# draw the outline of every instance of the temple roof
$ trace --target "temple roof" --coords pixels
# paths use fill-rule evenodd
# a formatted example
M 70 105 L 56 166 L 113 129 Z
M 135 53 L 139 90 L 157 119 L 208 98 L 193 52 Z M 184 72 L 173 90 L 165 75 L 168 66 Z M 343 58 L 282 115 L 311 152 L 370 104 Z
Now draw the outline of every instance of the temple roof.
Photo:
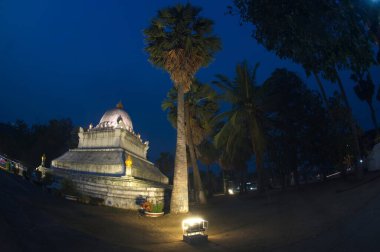
M 126 175 L 125 172 L 125 157 L 129 155 L 132 161 L 131 175 L 136 178 L 161 183 L 168 184 L 168 178 L 160 172 L 160 170 L 147 160 L 139 158 L 131 153 L 127 152 L 120 148 L 109 148 L 107 149 L 72 149 L 56 159 L 52 161 L 52 168 L 57 172 L 67 172 L 72 174 L 79 173 L 98 176 L 111 176 L 118 177 Z
M 123 109 L 123 106 L 120 101 L 117 105 L 117 107 L 112 109 L 105 112 L 96 128 L 114 128 L 118 127 L 125 128 L 133 131 L 133 127 L 131 119 L 127 112 Z

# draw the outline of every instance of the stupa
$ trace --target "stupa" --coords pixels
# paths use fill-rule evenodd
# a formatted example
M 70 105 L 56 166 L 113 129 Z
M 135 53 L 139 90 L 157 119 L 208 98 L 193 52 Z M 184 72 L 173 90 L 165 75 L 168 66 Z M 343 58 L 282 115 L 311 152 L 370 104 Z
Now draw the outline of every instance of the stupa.
M 79 127 L 79 141 L 78 148 L 72 149 L 56 159 L 52 161 L 51 169 L 55 177 L 62 178 L 66 178 L 72 180 L 81 194 L 103 199 L 105 205 L 121 208 L 132 209 L 139 209 L 138 200 L 142 198 L 147 198 L 153 201 L 164 201 L 165 190 L 169 188 L 167 177 L 161 173 L 159 169 L 155 167 L 153 163 L 147 160 L 147 152 L 149 148 L 149 141 L 143 142 L 140 135 L 134 132 L 131 118 L 124 109 L 120 101 L 116 108 L 106 111 L 102 117 L 98 125 L 94 127 L 90 125 L 87 130 Z

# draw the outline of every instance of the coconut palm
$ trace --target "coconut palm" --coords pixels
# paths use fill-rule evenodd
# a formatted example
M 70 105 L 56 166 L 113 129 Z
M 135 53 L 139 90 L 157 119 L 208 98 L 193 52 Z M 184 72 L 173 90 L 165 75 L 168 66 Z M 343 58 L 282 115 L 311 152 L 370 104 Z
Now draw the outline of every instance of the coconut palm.
M 258 189 L 263 190 L 263 165 L 264 151 L 266 146 L 265 135 L 266 113 L 272 105 L 263 87 L 256 85 L 256 72 L 259 65 L 257 63 L 253 70 L 249 69 L 247 63 L 243 62 L 242 64 L 238 64 L 236 68 L 236 76 L 233 81 L 222 75 L 217 76 L 218 80 L 213 83 L 224 90 L 223 99 L 231 105 L 231 109 L 218 116 L 219 118 L 223 118 L 227 121 L 215 137 L 215 142 L 218 148 L 224 146 L 227 153 L 232 157 L 236 157 L 240 148 L 235 148 L 243 141 L 249 140 L 251 149 L 255 155 L 255 159 L 258 178 Z
M 198 81 L 194 81 L 189 92 L 185 94 L 185 114 L 186 136 L 186 140 L 190 156 L 191 165 L 193 169 L 195 195 L 196 201 L 202 204 L 207 203 L 201 180 L 197 162 L 199 155 L 198 147 L 205 138 L 209 135 L 212 130 L 211 118 L 214 116 L 218 108 L 215 100 L 216 96 L 216 92 L 208 85 L 202 84 Z M 177 93 L 173 87 L 169 92 L 166 99 L 163 101 L 162 106 L 163 110 L 168 110 L 168 118 L 174 127 L 176 127 Z
M 173 7 L 169 7 L 159 10 L 156 17 L 152 19 L 150 26 L 144 30 L 146 45 L 145 49 L 149 55 L 149 61 L 154 65 L 168 72 L 172 81 L 178 92 L 177 123 L 177 139 L 175 161 L 175 167 L 170 210 L 173 213 L 184 213 L 188 212 L 188 180 L 186 150 L 186 141 L 184 115 L 184 95 L 190 88 L 194 76 L 200 68 L 208 65 L 212 60 L 214 55 L 221 47 L 219 39 L 212 34 L 213 22 L 198 15 L 202 9 L 188 4 L 185 5 L 179 4 Z

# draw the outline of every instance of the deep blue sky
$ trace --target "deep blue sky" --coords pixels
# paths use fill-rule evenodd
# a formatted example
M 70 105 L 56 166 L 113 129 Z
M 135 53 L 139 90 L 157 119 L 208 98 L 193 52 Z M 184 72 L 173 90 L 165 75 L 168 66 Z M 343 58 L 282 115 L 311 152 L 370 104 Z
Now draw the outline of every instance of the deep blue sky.
M 251 36 L 251 27 L 247 25 L 239 26 L 239 17 L 226 15 L 226 6 L 232 3 L 226 0 L 210 1 L 159 1 L 89 0 L 85 1 L 75 0 L 1 0 L 0 5 L 0 85 L 1 89 L 0 110 L 0 122 L 12 122 L 19 118 L 30 124 L 37 123 L 46 123 L 49 119 L 71 118 L 75 125 L 86 127 L 91 123 L 97 124 L 105 111 L 115 106 L 120 99 L 132 119 L 135 131 L 141 134 L 143 139 L 150 141 L 150 159 L 154 161 L 161 151 L 174 151 L 175 141 L 175 131 L 166 119 L 166 115 L 160 108 L 161 103 L 172 84 L 167 74 L 151 65 L 147 60 L 147 55 L 144 51 L 144 40 L 142 30 L 148 26 L 151 19 L 160 8 L 181 2 L 190 2 L 203 8 L 202 15 L 215 21 L 215 32 L 222 40 L 223 50 L 217 54 L 214 62 L 207 68 L 201 69 L 197 76 L 202 82 L 211 82 L 215 74 L 222 73 L 233 78 L 235 65 L 246 58 L 252 65 L 257 62 L 261 63 L 258 73 L 259 83 L 265 80 L 276 67 L 285 67 L 298 73 L 312 89 L 317 89 L 313 78 L 307 79 L 302 68 L 287 61 L 282 61 L 259 45 Z M 350 82 L 345 86 L 356 117 L 365 129 L 371 126 L 367 105 L 355 96 L 351 87 L 354 84 Z M 376 84 L 380 79 L 380 75 L 378 70 L 375 74 Z M 326 83 L 331 95 L 333 88 L 331 84 Z M 380 111 L 380 103 L 375 101 L 377 111 Z

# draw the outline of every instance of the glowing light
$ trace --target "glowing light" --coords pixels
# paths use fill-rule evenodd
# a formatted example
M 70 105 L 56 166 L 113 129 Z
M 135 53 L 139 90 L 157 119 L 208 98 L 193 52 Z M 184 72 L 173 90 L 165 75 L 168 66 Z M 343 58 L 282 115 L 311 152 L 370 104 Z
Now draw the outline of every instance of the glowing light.
M 192 217 L 194 218 L 189 218 L 182 221 L 182 229 L 185 230 L 186 230 L 195 225 L 198 225 L 204 221 L 202 218 L 196 217 Z
M 197 242 L 195 243 L 203 242 L 207 242 L 208 238 L 208 235 L 204 233 L 208 228 L 208 221 L 205 220 L 199 217 L 191 217 L 193 218 L 189 218 L 182 221 L 183 237 L 183 241 L 190 243 Z
M 231 195 L 235 194 L 234 193 L 233 189 L 228 189 L 228 193 Z
M 203 233 L 208 227 L 208 222 L 205 220 L 199 217 L 191 217 L 193 218 L 189 218 L 182 221 L 182 227 L 184 235 L 190 235 L 203 234 Z
M 363 163 L 363 160 L 361 159 L 358 161 L 361 163 Z
M 132 168 L 132 166 L 133 162 L 131 157 L 129 154 L 128 157 L 125 161 L 125 164 L 127 168 Z
M 340 174 L 340 172 L 337 172 L 326 176 L 326 178 L 327 178 Z

